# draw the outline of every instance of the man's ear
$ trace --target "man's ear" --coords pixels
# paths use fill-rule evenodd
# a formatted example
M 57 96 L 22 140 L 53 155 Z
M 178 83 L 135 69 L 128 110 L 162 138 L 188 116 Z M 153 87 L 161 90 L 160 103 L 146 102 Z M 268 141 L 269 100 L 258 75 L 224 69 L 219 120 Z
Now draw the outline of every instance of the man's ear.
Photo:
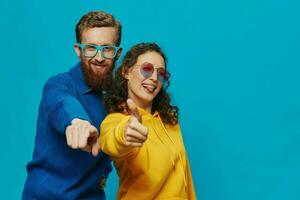
M 76 54 L 79 59 L 80 59 L 81 52 L 79 47 L 77 43 L 74 44 L 74 49 Z
M 115 60 L 118 60 L 122 52 L 123 48 L 121 46 L 118 50 L 117 54 L 115 58 Z

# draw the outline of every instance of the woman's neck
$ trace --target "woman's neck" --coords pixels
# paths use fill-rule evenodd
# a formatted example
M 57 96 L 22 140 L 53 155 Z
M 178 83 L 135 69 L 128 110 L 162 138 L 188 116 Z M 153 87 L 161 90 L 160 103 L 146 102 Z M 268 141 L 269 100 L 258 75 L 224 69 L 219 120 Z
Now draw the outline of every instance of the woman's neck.
M 136 105 L 138 107 L 144 110 L 149 113 L 151 113 L 152 109 L 152 101 L 151 103 L 147 102 L 143 102 L 138 100 L 138 99 L 130 97 L 128 98 L 131 98 Z

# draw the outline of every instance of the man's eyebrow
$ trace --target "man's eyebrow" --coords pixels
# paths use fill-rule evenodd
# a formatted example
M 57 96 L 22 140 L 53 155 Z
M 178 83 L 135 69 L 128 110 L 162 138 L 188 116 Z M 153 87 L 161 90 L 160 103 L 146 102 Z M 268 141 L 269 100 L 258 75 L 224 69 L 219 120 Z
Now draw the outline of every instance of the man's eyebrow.
M 91 43 L 87 42 L 89 43 L 84 43 L 88 45 L 93 45 L 97 46 L 97 44 Z
M 86 42 L 88 43 L 83 43 L 85 44 L 99 46 L 115 46 L 115 44 L 107 44 L 107 43 L 99 45 L 91 42 Z

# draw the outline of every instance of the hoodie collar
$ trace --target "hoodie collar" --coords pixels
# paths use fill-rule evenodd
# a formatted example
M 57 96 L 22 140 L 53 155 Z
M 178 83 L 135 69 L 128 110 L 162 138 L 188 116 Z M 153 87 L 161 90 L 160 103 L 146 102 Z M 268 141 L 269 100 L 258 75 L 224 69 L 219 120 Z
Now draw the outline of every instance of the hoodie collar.
M 144 119 L 150 119 L 154 117 L 158 117 L 159 115 L 160 114 L 156 111 L 155 110 L 154 114 L 152 114 L 139 107 L 138 106 L 138 110 L 143 118 Z

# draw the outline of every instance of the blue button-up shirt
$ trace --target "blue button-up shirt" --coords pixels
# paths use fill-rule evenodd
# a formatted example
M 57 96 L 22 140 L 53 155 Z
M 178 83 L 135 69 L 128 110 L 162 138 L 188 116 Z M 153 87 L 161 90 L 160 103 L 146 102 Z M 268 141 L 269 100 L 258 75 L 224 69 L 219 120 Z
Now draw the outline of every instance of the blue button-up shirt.
M 101 94 L 96 93 L 85 83 L 83 73 L 79 63 L 68 72 L 56 75 L 48 80 L 44 87 L 42 99 L 40 104 L 38 117 L 34 151 L 32 161 L 28 163 L 27 168 L 28 174 L 23 193 L 23 199 L 96 199 L 98 200 L 105 199 L 104 193 L 100 186 L 103 178 L 107 176 L 112 169 L 110 159 L 102 153 L 95 157 L 88 153 L 79 149 L 75 150 L 67 146 L 65 132 L 66 128 L 74 118 L 78 118 L 90 121 L 100 132 L 99 127 L 106 114 L 101 99 Z

